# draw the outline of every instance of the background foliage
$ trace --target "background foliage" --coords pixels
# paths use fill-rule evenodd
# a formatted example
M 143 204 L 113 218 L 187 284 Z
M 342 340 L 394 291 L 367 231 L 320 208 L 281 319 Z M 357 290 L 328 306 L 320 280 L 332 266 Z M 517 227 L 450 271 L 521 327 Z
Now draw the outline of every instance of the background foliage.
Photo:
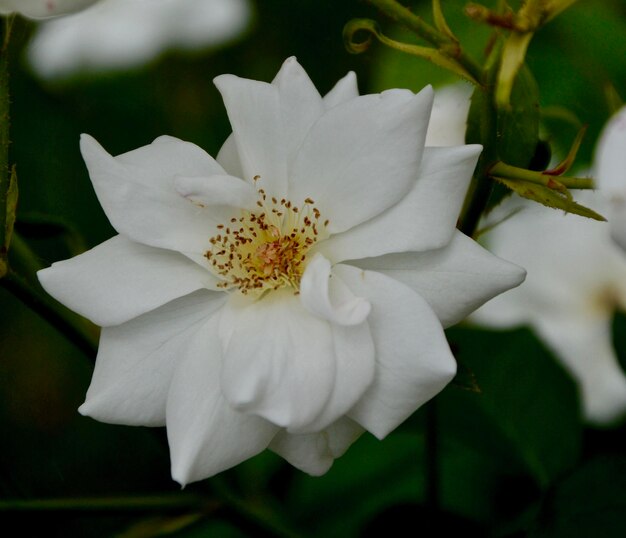
M 320 536 L 381 536 L 391 525 L 404 523 L 424 537 L 450 530 L 467 536 L 602 537 L 626 536 L 626 426 L 599 430 L 587 428 L 581 419 L 577 391 L 570 378 L 528 329 L 494 333 L 465 326 L 448 330 L 449 341 L 462 365 L 462 375 L 437 398 L 428 418 L 422 409 L 383 442 L 364 435 L 323 478 L 308 477 L 267 452 L 216 478 L 189 486 L 182 494 L 169 475 L 169 458 L 163 430 L 104 425 L 78 415 L 76 409 L 83 401 L 94 359 L 75 347 L 7 292 L 0 288 L 0 504 L 4 527 L 15 521 L 22 536 L 178 536 L 182 537 L 287 535 Z M 254 22 L 244 38 L 232 46 L 190 54 L 172 52 L 142 69 L 98 76 L 79 76 L 63 82 L 43 83 L 32 76 L 21 55 L 34 26 L 24 20 L 17 22 L 11 52 L 12 132 L 11 161 L 17 163 L 20 183 L 17 231 L 29 242 L 43 267 L 98 243 L 114 234 L 93 193 L 78 147 L 79 133 L 88 131 L 114 155 L 146 144 L 163 133 L 194 142 L 214 155 L 230 131 L 225 112 L 212 78 L 226 72 L 261 80 L 270 80 L 286 57 L 295 54 L 323 94 L 350 69 L 357 72 L 362 93 L 402 86 L 417 90 L 429 83 L 438 85 L 453 81 L 449 74 L 418 59 L 374 45 L 364 56 L 349 55 L 342 46 L 342 26 L 352 17 L 379 18 L 387 35 L 410 40 L 411 36 L 383 20 L 366 4 L 353 0 L 337 2 L 265 0 L 256 4 Z M 562 155 L 582 123 L 591 125 L 577 161 L 581 168 L 589 164 L 596 138 L 610 111 L 606 95 L 610 86 L 626 99 L 626 64 L 622 52 L 626 37 L 626 6 L 622 0 L 585 0 L 576 4 L 534 36 L 527 61 L 538 82 L 546 140 Z M 487 38 L 485 28 L 464 18 L 462 0 L 442 2 L 448 23 L 474 56 L 481 59 Z M 626 361 L 626 317 L 616 316 L 615 339 L 621 361 Z M 36 511 L 6 500 L 43 500 Z M 58 226 L 37 224 L 43 215 L 58 218 Z M 432 457 L 433 415 L 436 419 L 436 461 Z M 430 1 L 414 5 L 428 17 Z

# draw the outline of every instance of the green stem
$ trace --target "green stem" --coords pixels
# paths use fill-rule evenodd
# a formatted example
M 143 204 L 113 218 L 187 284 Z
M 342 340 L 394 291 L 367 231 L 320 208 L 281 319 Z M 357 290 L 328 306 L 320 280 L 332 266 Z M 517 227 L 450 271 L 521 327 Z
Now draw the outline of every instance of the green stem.
M 161 512 L 169 510 L 179 510 L 184 509 L 201 510 L 212 504 L 218 507 L 216 501 L 203 498 L 194 494 L 175 493 L 150 496 L 143 496 L 79 498 L 27 499 L 4 500 L 0 501 L 0 512 L 32 512 L 65 511 L 102 512 L 119 511 L 154 511 Z
M 482 83 L 483 79 L 483 69 L 455 43 L 446 35 L 427 23 L 420 17 L 416 15 L 395 0 L 365 0 L 390 18 L 400 23 L 442 51 L 449 51 L 453 44 L 455 53 L 450 55 L 471 74 L 474 79 Z
M 8 59 L 8 45 L 12 18 L 0 18 L 0 264 L 4 265 L 6 261 L 8 248 L 7 241 L 7 200 L 10 180 L 9 173 L 9 86 Z
M 594 189 L 593 180 L 590 178 L 582 178 L 562 176 L 556 176 L 509 165 L 500 161 L 495 164 L 490 168 L 489 173 L 492 176 L 503 177 L 507 179 L 520 180 L 542 185 L 559 190 L 558 186 L 560 185 L 564 187 L 576 189 Z
M 27 279 L 22 274 L 34 275 L 41 268 L 34 254 L 27 245 L 15 232 L 12 241 L 11 260 L 14 265 L 21 269 L 22 275 L 10 267 L 4 278 L 0 279 L 0 285 L 58 330 L 81 350 L 91 357 L 95 357 L 98 345 L 98 339 L 97 332 L 83 319 L 59 303 L 53 300 L 38 287 Z

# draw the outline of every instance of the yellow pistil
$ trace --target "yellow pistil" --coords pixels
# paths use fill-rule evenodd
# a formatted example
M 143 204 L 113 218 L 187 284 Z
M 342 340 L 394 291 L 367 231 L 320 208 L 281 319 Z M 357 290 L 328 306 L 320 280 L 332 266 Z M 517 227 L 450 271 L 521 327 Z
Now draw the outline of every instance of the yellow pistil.
M 320 211 L 315 207 L 313 199 L 307 198 L 300 208 L 288 200 L 267 196 L 263 189 L 258 188 L 259 198 L 257 202 L 258 211 L 243 210 L 240 215 L 231 218 L 228 224 L 217 225 L 217 233 L 209 239 L 211 247 L 205 254 L 213 269 L 222 280 L 218 287 L 226 289 L 236 288 L 245 295 L 252 293 L 259 294 L 284 287 L 292 287 L 297 294 L 304 269 L 309 249 L 320 239 L 327 237 L 326 227 L 330 221 L 322 221 Z M 259 181 L 259 176 L 255 176 L 255 183 Z

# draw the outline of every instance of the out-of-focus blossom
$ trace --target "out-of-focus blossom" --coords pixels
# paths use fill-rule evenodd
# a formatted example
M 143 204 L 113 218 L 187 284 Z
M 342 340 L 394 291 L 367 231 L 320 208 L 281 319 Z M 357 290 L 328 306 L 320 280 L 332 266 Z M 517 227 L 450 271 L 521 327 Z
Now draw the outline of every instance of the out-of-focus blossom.
M 28 58 L 36 73 L 44 77 L 55 77 L 66 76 L 81 70 L 96 71 L 125 68 L 143 64 L 170 48 L 195 49 L 217 45 L 236 38 L 247 28 L 251 18 L 251 8 L 248 0 L 102 0 L 98 5 L 89 10 L 61 20 L 47 22 L 39 27 L 28 49 Z
M 472 85 L 462 82 L 435 89 L 433 105 L 426 141 L 426 146 L 450 146 L 461 145 L 465 143 L 466 124 L 469 111 Z
M 626 105 L 611 118 L 603 131 L 596 149 L 594 172 L 593 176 L 596 181 L 597 186 L 608 201 L 607 211 L 606 215 L 611 227 L 611 235 L 616 243 L 626 250 Z
M 119 235 L 84 254 L 38 273 L 43 286 L 59 300 L 103 327 L 94 376 L 81 412 L 106 422 L 139 425 L 167 425 L 174 478 L 182 484 L 212 475 L 269 448 L 310 474 L 323 474 L 365 429 L 382 439 L 451 380 L 457 367 L 442 331 L 497 294 L 519 284 L 525 275 L 522 269 L 495 257 L 454 228 L 481 146 L 423 148 L 433 94 L 429 87 L 416 95 L 403 89 L 358 97 L 355 75 L 349 74 L 323 99 L 295 59 L 289 59 L 271 84 L 224 75 L 214 81 L 223 96 L 233 130 L 216 160 L 192 144 L 165 136 L 146 147 L 113 158 L 87 135 L 80 145 L 98 198 Z
M 26 17 L 33 18 L 44 18 L 60 16 L 79 11 L 97 2 L 99 0 L 0 0 L 0 14 L 18 13 Z
M 609 224 L 545 208 L 537 204 L 517 200 L 504 204 L 499 210 L 502 215 L 520 210 L 487 234 L 484 240 L 492 252 L 527 269 L 527 279 L 520 287 L 490 301 L 471 317 L 475 322 L 501 328 L 525 325 L 532 327 L 579 384 L 585 415 L 589 421 L 600 424 L 613 421 L 626 411 L 626 377 L 618 362 L 612 342 L 611 326 L 615 310 L 626 310 L 626 254 L 611 240 Z M 607 204 L 600 191 L 576 192 L 576 200 L 604 214 Z

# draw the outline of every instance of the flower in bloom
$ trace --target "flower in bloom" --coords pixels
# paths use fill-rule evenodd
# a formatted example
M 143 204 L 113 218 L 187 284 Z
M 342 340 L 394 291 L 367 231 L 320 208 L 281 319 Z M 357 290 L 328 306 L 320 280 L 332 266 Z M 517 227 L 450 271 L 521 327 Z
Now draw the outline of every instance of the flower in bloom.
M 451 380 L 457 368 L 441 327 L 457 322 L 489 298 L 522 282 L 523 270 L 492 255 L 455 229 L 455 222 L 481 147 L 423 148 L 433 94 L 429 87 L 417 94 L 399 89 L 358 97 L 355 75 L 347 74 L 323 99 L 294 58 L 287 60 L 271 84 L 224 75 L 214 80 L 225 102 L 233 131 L 215 160 L 195 145 L 169 137 L 160 137 L 150 145 L 113 158 L 89 135 L 82 138 L 81 147 L 96 193 L 118 235 L 78 257 L 54 264 L 38 274 L 43 287 L 59 300 L 103 327 L 95 371 L 82 413 L 106 422 L 167 427 L 174 478 L 182 484 L 210 476 L 269 448 L 311 475 L 323 474 L 365 429 L 382 439 Z
M 612 239 L 626 251 L 626 105 L 613 116 L 604 129 L 602 133 L 596 149 L 594 175 L 598 187 L 608 201 L 606 215 L 610 223 Z
M 484 240 L 493 252 L 526 268 L 528 277 L 522 286 L 489 302 L 473 315 L 474 321 L 496 327 L 508 327 L 525 324 L 533 328 L 579 384 L 584 414 L 589 421 L 599 424 L 613 421 L 626 411 L 626 378 L 619 364 L 612 343 L 612 320 L 616 309 L 624 310 L 626 306 L 626 254 L 610 239 L 610 228 L 606 223 L 562 213 L 528 202 L 518 202 L 504 206 L 503 211 L 510 212 L 516 204 L 518 212 L 487 234 Z M 584 205 L 604 213 L 606 202 L 599 191 L 578 193 L 576 198 Z
M 44 18 L 57 16 L 75 12 L 83 9 L 97 2 L 99 0 L 0 0 L 0 14 L 17 13 L 30 18 Z
M 45 78 L 68 76 L 82 69 L 97 71 L 125 68 L 144 64 L 168 48 L 196 49 L 220 44 L 235 38 L 245 30 L 251 20 L 251 8 L 248 0 L 102 0 L 94 8 L 64 19 L 45 23 L 39 26 L 28 48 L 28 58 L 36 73 Z

